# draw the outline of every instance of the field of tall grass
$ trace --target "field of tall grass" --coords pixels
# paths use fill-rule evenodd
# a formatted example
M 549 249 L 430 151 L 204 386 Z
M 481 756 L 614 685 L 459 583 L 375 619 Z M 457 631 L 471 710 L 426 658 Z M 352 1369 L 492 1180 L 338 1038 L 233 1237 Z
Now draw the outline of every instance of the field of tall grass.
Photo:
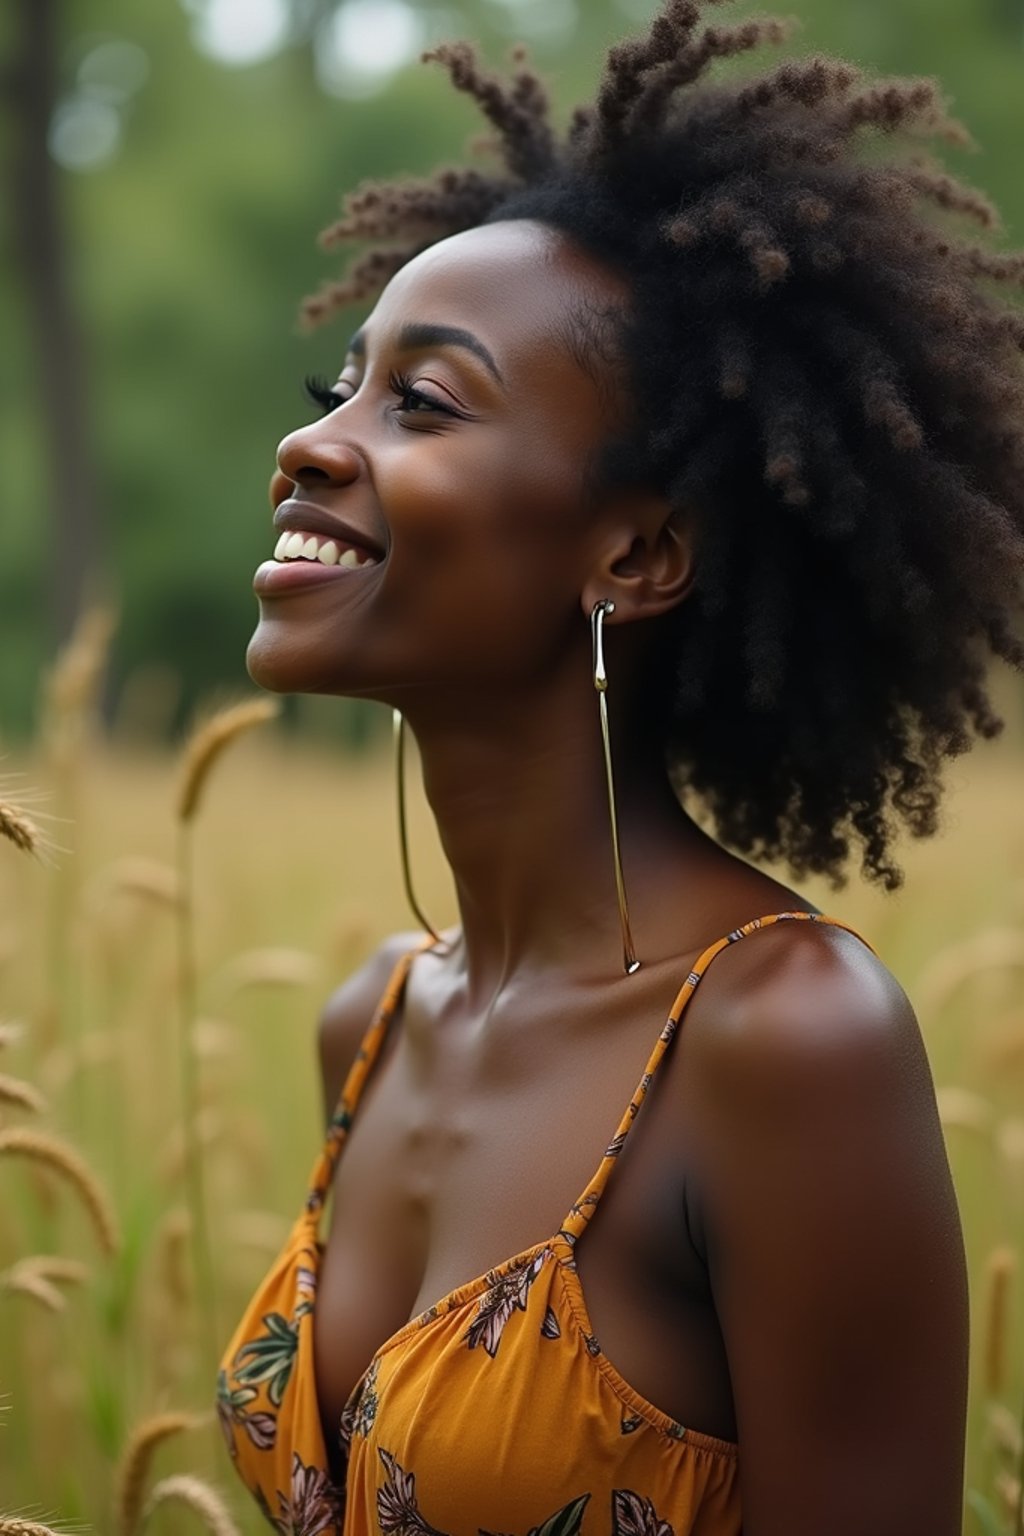
M 28 1536 L 44 1526 L 125 1536 L 209 1528 L 225 1536 L 267 1528 L 230 1470 L 212 1408 L 216 1356 L 297 1210 L 322 1130 L 313 1027 L 322 998 L 388 931 L 408 926 L 397 856 L 390 761 L 376 754 L 353 759 L 288 738 L 254 712 L 218 719 L 181 758 L 101 736 L 91 717 L 105 636 L 97 619 L 84 629 L 51 678 L 36 748 L 0 760 L 0 1513 L 0 1531 Z M 914 1001 L 928 1044 L 965 1229 L 972 1288 L 972 1365 L 966 1536 L 1019 1536 L 1024 1345 L 1020 1262 L 1024 1219 L 1024 708 L 1019 681 L 1005 680 L 1006 737 L 953 766 L 942 836 L 904 849 L 906 891 L 887 898 L 856 882 L 837 895 L 815 881 L 803 887 L 815 902 L 868 936 Z M 412 831 L 418 891 L 429 913 L 452 917 L 453 901 L 424 806 L 414 801 Z

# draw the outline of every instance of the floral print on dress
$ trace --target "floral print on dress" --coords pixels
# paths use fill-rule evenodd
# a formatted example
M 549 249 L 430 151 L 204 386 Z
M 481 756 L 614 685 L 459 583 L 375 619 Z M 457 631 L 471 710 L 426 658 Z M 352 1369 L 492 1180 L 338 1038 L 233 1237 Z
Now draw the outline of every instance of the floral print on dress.
M 555 1340 L 561 1337 L 561 1328 L 556 1315 L 552 1307 L 548 1305 L 540 1330 L 542 1337 L 551 1340 Z
M 540 1524 L 531 1528 L 527 1536 L 578 1536 L 584 1510 L 591 1494 L 587 1493 L 572 1501 Z M 498 1533 L 487 1532 L 481 1528 L 478 1536 L 498 1536 Z
M 377 1493 L 377 1516 L 381 1536 L 446 1536 L 425 1518 L 418 1504 L 415 1475 L 401 1466 L 393 1454 L 379 1447 L 378 1454 L 385 1471 L 385 1483 Z M 611 1496 L 612 1526 L 610 1536 L 675 1536 L 672 1525 L 659 1517 L 651 1500 L 629 1489 L 615 1489 Z M 529 1530 L 526 1536 L 579 1536 L 584 1512 L 592 1495 L 588 1492 L 578 1496 Z M 477 1536 L 506 1536 L 479 1526 Z
M 339 1432 L 342 1447 L 347 1454 L 354 1434 L 364 1438 L 368 1435 L 376 1419 L 379 1402 L 377 1391 L 380 1361 L 378 1356 L 371 1364 L 361 1383 L 353 1393 L 342 1413 Z
M 298 1331 L 300 1318 L 312 1311 L 311 1303 L 299 1302 L 291 1320 L 278 1313 L 265 1314 L 262 1319 L 264 1332 L 255 1339 L 241 1346 L 234 1357 L 233 1371 L 236 1382 L 246 1386 L 266 1380 L 268 1397 L 273 1407 L 280 1407 L 284 1392 L 292 1373 L 298 1349 Z
M 612 1495 L 613 1536 L 674 1536 L 673 1528 L 669 1523 L 659 1519 L 651 1501 L 645 1497 L 629 1490 L 615 1490 Z
M 426 1521 L 419 1511 L 416 1497 L 415 1476 L 405 1471 L 390 1452 L 379 1447 L 378 1453 L 386 1473 L 385 1485 L 377 1492 L 377 1513 L 379 1527 L 384 1536 L 445 1536 Z
M 496 1355 L 504 1329 L 515 1312 L 526 1310 L 530 1288 L 540 1273 L 551 1251 L 545 1248 L 532 1261 L 514 1266 L 496 1277 L 484 1292 L 477 1305 L 477 1313 L 463 1338 L 471 1350 L 482 1344 L 487 1354 L 493 1359 Z
M 257 1500 L 279 1536 L 324 1536 L 337 1528 L 342 1518 L 342 1499 L 324 1471 L 304 1464 L 297 1452 L 293 1456 L 291 1484 L 288 1493 L 276 1492 L 277 1513 L 273 1513 L 262 1493 Z
M 239 1426 L 258 1450 L 268 1450 L 275 1445 L 277 1424 L 275 1416 L 265 1412 L 250 1413 L 247 1406 L 259 1396 L 257 1388 L 249 1386 L 230 1388 L 226 1370 L 218 1371 L 216 1403 L 218 1419 L 231 1459 L 237 1461 L 238 1451 L 232 1426 Z

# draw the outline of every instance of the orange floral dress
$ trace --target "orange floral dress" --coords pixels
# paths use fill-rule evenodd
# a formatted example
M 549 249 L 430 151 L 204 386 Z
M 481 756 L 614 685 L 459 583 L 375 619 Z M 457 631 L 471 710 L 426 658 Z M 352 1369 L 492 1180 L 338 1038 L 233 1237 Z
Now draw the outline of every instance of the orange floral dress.
M 684 982 L 631 1100 L 592 1178 L 556 1232 L 446 1296 L 381 1344 L 345 1407 L 338 1433 L 346 1471 L 343 1484 L 331 1481 L 320 1422 L 313 1362 L 313 1314 L 323 1245 L 318 1235 L 320 1216 L 364 1086 L 401 999 L 414 952 L 401 958 L 348 1076 L 301 1215 L 227 1347 L 218 1378 L 218 1410 L 230 1455 L 272 1526 L 283 1536 L 741 1536 L 737 1445 L 682 1425 L 642 1397 L 622 1378 L 594 1335 L 573 1252 L 596 1209 L 659 1065 L 675 1036 L 686 1005 L 715 956 L 729 945 L 774 922 L 805 920 L 849 926 L 817 913 L 784 912 L 753 920 L 707 947 Z

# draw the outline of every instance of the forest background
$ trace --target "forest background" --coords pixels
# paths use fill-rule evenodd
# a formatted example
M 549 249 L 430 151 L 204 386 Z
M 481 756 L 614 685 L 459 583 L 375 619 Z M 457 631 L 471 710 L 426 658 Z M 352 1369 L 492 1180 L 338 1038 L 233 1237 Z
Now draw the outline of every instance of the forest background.
M 386 711 L 336 700 L 285 700 L 285 727 L 236 744 L 184 816 L 178 748 L 197 708 L 250 691 L 243 659 L 256 614 L 250 576 L 272 546 L 266 487 L 277 441 L 308 414 L 302 376 L 336 372 L 351 316 L 309 339 L 294 324 L 299 298 L 336 270 L 314 239 L 358 181 L 457 160 L 480 119 L 417 54 L 439 37 L 475 36 L 497 66 L 514 40 L 526 40 L 565 110 L 591 94 L 604 48 L 655 12 L 652 0 L 6 0 L 0 16 L 0 807 L 25 784 L 28 809 L 59 848 L 38 862 L 0 838 L 0 1529 L 13 1510 L 120 1536 L 178 1536 L 189 1477 L 220 1493 L 224 1533 L 269 1528 L 231 1476 L 211 1410 L 218 1348 L 287 1231 L 323 1130 L 315 1063 L 315 1018 L 326 994 L 389 931 L 410 926 L 396 853 L 393 777 L 373 740 L 387 730 Z M 900 851 L 907 891 L 888 897 L 853 876 L 845 892 L 802 881 L 807 898 L 864 933 L 906 988 L 922 1023 L 961 1209 L 971 1278 L 972 1358 L 964 1536 L 1024 1536 L 1020 1486 L 1024 1384 L 1024 1024 L 1020 980 L 1024 970 L 1024 679 L 1001 670 L 994 685 L 1009 730 L 952 768 L 940 837 Z M 991 193 L 1003 210 L 1007 245 L 1024 245 L 1024 0 L 782 0 L 805 24 L 798 48 L 838 52 L 879 73 L 938 75 L 978 148 L 947 152 L 949 167 Z M 410 805 L 417 892 L 435 922 L 453 917 L 452 889 L 418 788 Z M 216 1263 L 201 1263 L 202 1226 L 216 1237 Z
M 655 9 L 653 0 L 165 0 L 12 0 L 0 10 L 0 153 L 6 190 L 0 258 L 0 738 L 21 736 L 31 728 L 39 673 L 72 626 L 84 593 L 113 603 L 119 617 L 105 708 L 135 728 L 160 732 L 180 726 L 201 693 L 244 683 L 244 649 L 255 615 L 250 573 L 270 549 L 266 485 L 276 442 L 309 413 L 300 382 L 308 371 L 335 375 L 345 322 L 309 340 L 295 326 L 296 302 L 336 268 L 315 246 L 315 232 L 333 217 L 341 191 L 370 175 L 417 171 L 458 156 L 481 120 L 434 69 L 416 63 L 422 45 L 453 34 L 476 37 L 497 66 L 513 40 L 527 41 L 565 109 L 589 95 L 604 48 Z M 835 50 L 881 72 L 937 74 L 978 141 L 977 151 L 949 153 L 950 166 L 990 191 L 1004 212 L 1009 243 L 1024 242 L 1024 0 L 791 0 L 779 7 L 804 21 L 799 48 Z M 361 709 L 294 701 L 289 712 L 327 731 L 358 739 L 368 722 Z

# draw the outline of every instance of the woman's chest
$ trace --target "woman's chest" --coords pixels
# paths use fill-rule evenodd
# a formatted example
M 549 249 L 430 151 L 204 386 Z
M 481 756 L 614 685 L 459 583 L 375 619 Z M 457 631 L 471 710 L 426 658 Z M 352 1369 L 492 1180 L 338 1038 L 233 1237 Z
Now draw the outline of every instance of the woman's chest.
M 584 1051 L 534 1044 L 533 1059 L 493 1058 L 463 1041 L 438 1070 L 399 1043 L 379 1065 L 335 1175 L 331 1229 L 326 1246 L 315 1324 L 318 1393 L 328 1444 L 345 1401 L 372 1356 L 408 1319 L 505 1260 L 556 1233 L 601 1168 L 609 1145 L 626 1130 L 619 1154 L 605 1166 L 607 1181 L 577 1254 L 580 1281 L 605 1352 L 632 1387 L 667 1414 L 724 1439 L 734 1438 L 727 1369 L 702 1261 L 689 1242 L 684 1214 L 688 1151 L 684 1124 L 671 1108 L 675 1063 L 666 1062 L 641 1112 L 629 1111 L 630 1097 L 649 1063 L 649 1031 L 631 1042 L 616 1030 L 594 1031 Z

